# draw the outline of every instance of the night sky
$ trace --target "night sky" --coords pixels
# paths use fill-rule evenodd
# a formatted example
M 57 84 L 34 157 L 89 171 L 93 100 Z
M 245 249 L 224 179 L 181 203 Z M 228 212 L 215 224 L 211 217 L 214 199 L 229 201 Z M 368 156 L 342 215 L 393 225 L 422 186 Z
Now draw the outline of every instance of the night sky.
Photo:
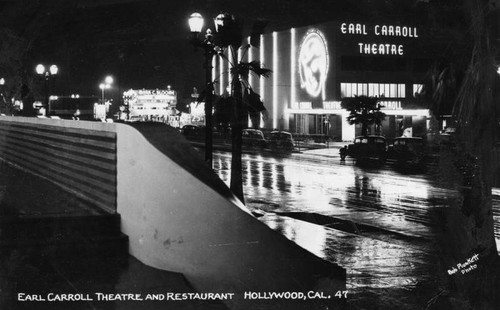
M 203 57 L 201 49 L 196 52 L 189 42 L 188 16 L 196 10 L 206 17 L 214 17 L 221 12 L 229 12 L 244 20 L 247 35 L 252 24 L 258 20 L 267 22 L 266 32 L 313 24 L 342 18 L 357 21 L 383 20 L 421 22 L 425 14 L 421 12 L 427 1 L 409 0 L 405 1 L 373 0 L 352 1 L 348 0 L 261 0 L 232 1 L 226 0 L 73 0 L 17 0 L 0 0 L 0 34 L 4 39 L 0 41 L 0 73 L 7 81 L 6 87 L 12 96 L 26 98 L 30 96 L 39 97 L 43 83 L 34 71 L 36 64 L 41 63 L 48 65 L 57 64 L 60 70 L 54 85 L 55 93 L 59 95 L 79 94 L 99 96 L 100 92 L 98 86 L 107 74 L 115 77 L 115 84 L 108 94 L 118 100 L 123 92 L 130 88 L 165 88 L 168 84 L 178 91 L 180 99 L 188 97 L 193 87 L 203 88 Z

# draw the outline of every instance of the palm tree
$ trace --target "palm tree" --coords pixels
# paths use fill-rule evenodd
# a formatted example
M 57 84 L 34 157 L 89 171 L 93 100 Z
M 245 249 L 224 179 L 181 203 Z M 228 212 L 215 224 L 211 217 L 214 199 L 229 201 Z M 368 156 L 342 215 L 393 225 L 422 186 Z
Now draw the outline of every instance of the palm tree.
M 368 126 L 374 125 L 380 125 L 385 118 L 386 114 L 380 111 L 382 106 L 378 103 L 378 99 L 374 97 L 362 96 L 354 96 L 356 97 L 343 98 L 341 101 L 341 107 L 346 110 L 350 112 L 349 117 L 348 115 L 347 119 L 350 125 L 362 124 L 361 135 L 367 135 L 368 131 Z
M 225 14 L 224 27 L 218 31 L 219 36 L 216 39 L 216 44 L 223 46 L 227 46 L 228 53 L 221 53 L 220 56 L 228 61 L 231 68 L 230 72 L 231 76 L 231 92 L 218 104 L 227 108 L 231 107 L 230 119 L 232 146 L 231 175 L 230 188 L 237 198 L 244 202 L 242 171 L 242 131 L 250 114 L 255 120 L 257 113 L 260 121 L 260 114 L 265 108 L 260 98 L 252 89 L 248 81 L 249 75 L 252 73 L 258 76 L 268 77 L 272 71 L 262 67 L 261 63 L 257 61 L 246 62 L 242 60 L 249 48 L 251 48 L 251 44 L 246 44 L 242 46 L 242 25 L 239 21 L 235 20 L 233 16 Z M 252 39 L 258 36 L 263 29 L 262 24 L 258 23 L 254 25 L 251 42 L 258 42 L 258 40 Z M 241 50 L 242 59 L 238 59 L 238 50 Z
M 460 180 L 450 185 L 460 189 L 460 198 L 452 200 L 447 208 L 442 208 L 437 218 L 441 227 L 441 234 L 438 244 L 440 248 L 443 268 L 449 268 L 478 253 L 481 261 L 477 265 L 473 276 L 465 276 L 449 277 L 451 297 L 475 309 L 487 309 L 494 308 L 495 290 L 495 270 L 498 276 L 498 257 L 493 226 L 491 190 L 492 186 L 493 173 L 496 169 L 494 157 L 495 131 L 498 109 L 495 105 L 494 95 L 496 72 L 489 21 L 493 20 L 487 0 L 461 0 L 461 14 L 451 13 L 446 15 L 458 18 L 465 27 L 461 29 L 455 29 L 455 35 L 463 37 L 456 42 L 463 42 L 462 46 L 453 48 L 446 63 L 442 63 L 434 68 L 429 81 L 427 95 L 431 103 L 431 111 L 438 119 L 442 114 L 451 112 L 457 128 L 455 146 L 441 148 L 439 171 L 445 180 Z M 443 5 L 434 7 L 445 11 L 450 8 Z M 453 10 L 458 8 L 454 2 Z

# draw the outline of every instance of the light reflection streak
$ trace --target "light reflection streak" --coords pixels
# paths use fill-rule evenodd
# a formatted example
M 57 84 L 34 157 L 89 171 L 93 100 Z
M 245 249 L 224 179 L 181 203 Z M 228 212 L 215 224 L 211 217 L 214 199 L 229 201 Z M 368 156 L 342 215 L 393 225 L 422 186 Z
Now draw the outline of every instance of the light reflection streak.
M 264 211 L 317 213 L 339 219 L 352 219 L 359 223 L 420 237 L 433 237 L 430 225 L 434 225 L 428 211 L 434 206 L 428 199 L 448 197 L 453 194 L 449 191 L 434 187 L 426 177 L 417 177 L 400 175 L 383 170 L 369 170 L 350 165 L 327 164 L 323 161 L 302 160 L 292 157 L 271 157 L 244 155 L 245 160 L 253 162 L 244 164 L 247 181 L 244 188 L 247 202 L 258 201 L 256 208 Z M 311 252 L 330 261 L 335 262 L 348 269 L 349 284 L 350 288 L 368 287 L 375 288 L 402 287 L 414 287 L 429 275 L 433 275 L 426 262 L 433 261 L 416 247 L 406 247 L 369 238 L 362 237 L 285 217 L 266 213 L 262 221 Z M 230 167 L 230 157 L 218 153 L 217 167 L 226 167 L 224 171 L 226 178 Z M 221 176 L 221 170 L 215 170 Z
M 269 227 L 281 233 L 291 240 L 315 255 L 344 267 L 348 272 L 348 289 L 367 287 L 374 288 L 407 287 L 419 284 L 418 277 L 422 268 L 431 270 L 432 266 L 423 264 L 417 268 L 411 268 L 415 257 L 424 256 L 424 252 L 368 238 L 358 236 L 336 230 L 329 229 L 309 223 L 275 215 L 267 214 L 262 220 Z M 337 250 L 342 245 L 341 256 Z
M 263 161 L 258 161 L 257 164 L 257 171 L 256 171 L 258 174 L 258 183 L 257 183 L 259 187 L 262 187 L 264 182 L 264 178 L 263 169 L 264 165 Z

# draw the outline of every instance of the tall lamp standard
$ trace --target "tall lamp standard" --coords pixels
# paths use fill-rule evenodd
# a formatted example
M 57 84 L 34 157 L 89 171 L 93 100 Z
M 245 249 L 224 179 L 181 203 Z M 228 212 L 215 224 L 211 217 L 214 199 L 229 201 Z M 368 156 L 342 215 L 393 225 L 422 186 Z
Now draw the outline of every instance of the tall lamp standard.
M 107 89 L 111 88 L 111 84 L 113 83 L 113 78 L 110 76 L 108 76 L 104 79 L 103 83 L 100 83 L 99 88 L 101 89 L 102 95 L 102 104 L 106 105 L 105 104 L 105 99 L 104 90 Z M 108 107 L 106 107 L 106 114 L 108 111 Z
M 212 60 L 214 55 L 216 55 L 221 48 L 213 43 L 213 37 L 211 29 L 207 29 L 204 38 L 200 36 L 204 22 L 204 20 L 201 14 L 194 12 L 196 13 L 191 14 L 188 21 L 190 29 L 192 35 L 191 42 L 195 47 L 201 47 L 204 52 L 205 61 L 204 64 L 206 88 L 205 93 L 205 104 L 204 108 L 205 116 L 205 162 L 212 168 L 213 156 L 213 145 L 212 130 L 213 126 L 212 119 L 212 109 L 213 111 L 212 97 L 214 89 L 211 75 L 212 67 Z
M 55 81 L 54 80 L 55 78 L 58 73 L 58 69 L 57 65 L 52 65 L 46 70 L 45 66 L 41 64 L 38 64 L 35 70 L 37 74 L 44 78 L 45 82 L 45 105 L 47 110 L 46 112 L 47 116 L 50 115 L 50 104 L 49 91 L 50 93 L 49 86 L 49 80 Z
M 7 112 L 6 102 L 4 92 L 5 80 L 2 76 L 2 78 L 0 78 L 0 94 L 2 102 L 2 106 L 5 106 L 5 112 Z

